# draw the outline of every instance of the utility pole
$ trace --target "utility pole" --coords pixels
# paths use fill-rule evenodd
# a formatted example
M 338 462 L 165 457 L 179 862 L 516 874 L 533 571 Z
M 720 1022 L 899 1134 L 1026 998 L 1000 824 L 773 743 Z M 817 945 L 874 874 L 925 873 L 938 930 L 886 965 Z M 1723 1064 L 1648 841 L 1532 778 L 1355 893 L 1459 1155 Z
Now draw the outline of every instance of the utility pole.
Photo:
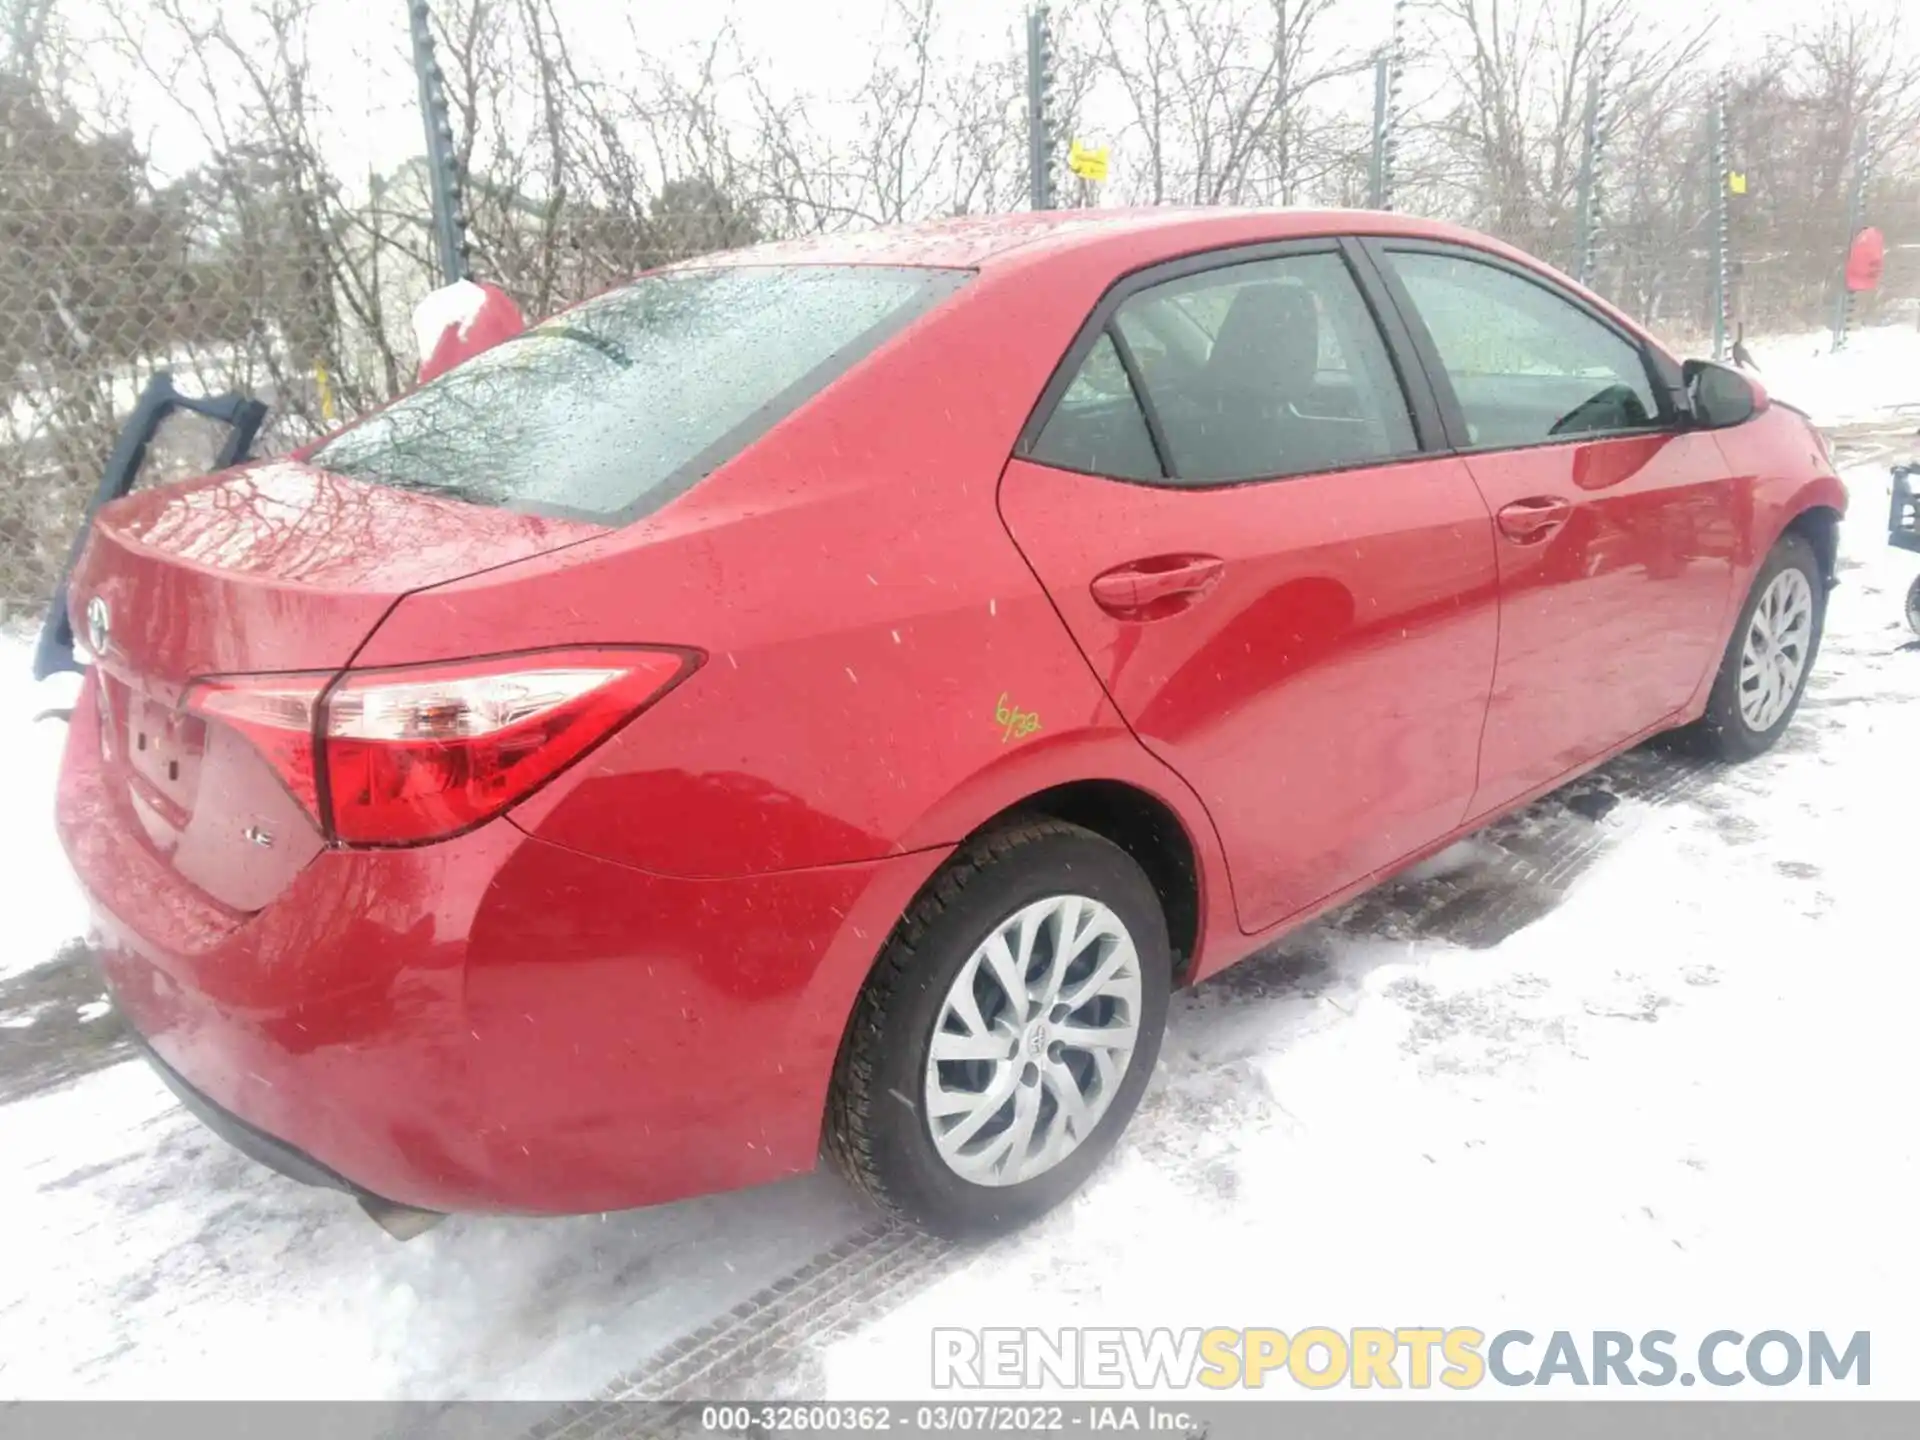
M 1369 207 L 1379 210 L 1392 210 L 1400 118 L 1401 86 L 1405 65 L 1405 15 L 1407 0 L 1395 0 L 1392 13 L 1392 28 L 1388 49 L 1375 62 L 1375 101 L 1373 143 L 1369 182 Z
M 428 187 L 432 213 L 433 247 L 442 285 L 470 278 L 470 262 L 459 179 L 454 160 L 454 137 L 446 100 L 443 76 L 435 58 L 427 0 L 408 0 L 413 56 L 419 86 L 421 111 L 426 134 Z
M 1850 328 L 1855 301 L 1854 291 L 1847 284 L 1845 270 L 1854 240 L 1860 233 L 1864 219 L 1866 189 L 1869 181 L 1869 169 L 1872 153 L 1872 122 L 1863 122 L 1853 158 L 1853 175 L 1849 195 L 1845 243 L 1843 251 L 1841 282 L 1835 305 L 1832 349 L 1836 351 L 1844 347 Z
M 1027 20 L 1030 207 L 1035 212 L 1054 209 L 1055 201 L 1053 178 L 1055 141 L 1051 109 L 1054 78 L 1054 58 L 1047 5 L 1038 2 L 1029 10 Z
M 1388 119 L 1388 102 L 1391 79 L 1391 63 L 1388 51 L 1382 51 L 1376 59 L 1374 67 L 1374 113 L 1368 189 L 1369 209 L 1386 210 L 1386 185 L 1385 148 Z
M 1580 231 L 1578 245 L 1577 278 L 1585 285 L 1594 285 L 1598 262 L 1602 204 L 1602 148 L 1606 121 L 1606 80 L 1611 68 L 1610 53 L 1603 40 L 1596 46 L 1594 63 L 1589 73 L 1584 118 L 1584 143 L 1580 173 L 1578 211 Z
M 1716 80 L 1710 114 L 1712 167 L 1715 189 L 1712 217 L 1713 252 L 1712 257 L 1713 357 L 1717 362 L 1725 360 L 1727 353 L 1728 305 L 1729 190 L 1731 181 L 1726 134 L 1727 122 L 1727 87 L 1725 78 Z

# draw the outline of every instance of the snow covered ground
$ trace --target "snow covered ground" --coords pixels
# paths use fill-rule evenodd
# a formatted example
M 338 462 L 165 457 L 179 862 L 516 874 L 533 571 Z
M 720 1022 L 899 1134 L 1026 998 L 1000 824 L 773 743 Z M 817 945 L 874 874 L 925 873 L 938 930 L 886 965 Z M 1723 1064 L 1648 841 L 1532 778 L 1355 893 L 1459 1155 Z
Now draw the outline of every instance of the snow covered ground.
M 1833 427 L 1910 418 L 1909 433 L 1920 423 L 1920 333 L 1911 323 L 1854 330 L 1842 352 L 1832 353 L 1830 331 L 1823 330 L 1757 340 L 1751 347 L 1759 381 L 1773 394 L 1807 411 L 1822 425 Z
M 84 901 L 48 823 L 65 728 L 58 720 L 34 721 L 40 710 L 69 706 L 78 677 L 66 674 L 39 685 L 31 677 L 31 645 L 0 639 L 0 734 L 14 763 L 16 820 L 5 840 L 5 863 L 0 865 L 0 912 L 8 916 L 4 942 L 0 942 L 0 980 L 46 962 L 66 942 L 78 936 L 85 926 Z
M 1865 331 L 1841 357 L 1817 356 L 1815 336 L 1755 345 L 1769 389 L 1840 427 L 1855 501 L 1819 673 L 1788 740 L 1759 763 L 1648 786 L 1657 762 L 1628 760 L 1177 1002 L 1160 1072 L 1122 1149 L 1082 1196 L 1028 1233 L 978 1251 L 952 1251 L 885 1231 L 830 1177 L 646 1212 L 562 1221 L 453 1220 L 409 1245 L 392 1243 L 338 1196 L 305 1190 L 254 1167 L 187 1119 L 141 1064 L 117 1062 L 0 1107 L 0 1396 L 581 1397 L 615 1381 L 646 1389 L 647 1357 L 804 1267 L 865 1266 L 862 1280 L 798 1319 L 776 1302 L 736 1320 L 703 1352 L 727 1392 L 782 1386 L 852 1398 L 925 1393 L 933 1326 L 1476 1326 L 1483 1329 L 1872 1330 L 1874 1395 L 1920 1396 L 1920 1322 L 1910 1298 L 1920 1267 L 1920 1164 L 1908 1104 L 1920 1088 L 1914 878 L 1920 786 L 1920 648 L 1901 620 L 1901 597 L 1920 564 L 1884 546 L 1885 455 L 1920 426 L 1920 335 Z M 23 774 L 0 890 L 9 922 L 0 960 L 0 1045 L 114 1025 L 68 945 L 81 925 L 77 898 L 44 820 L 61 727 L 26 724 L 40 703 L 17 645 L 0 654 L 0 729 Z M 1507 885 L 1512 853 L 1544 854 L 1567 836 L 1579 842 L 1553 883 L 1516 886 L 1509 933 L 1449 926 L 1453 902 Z

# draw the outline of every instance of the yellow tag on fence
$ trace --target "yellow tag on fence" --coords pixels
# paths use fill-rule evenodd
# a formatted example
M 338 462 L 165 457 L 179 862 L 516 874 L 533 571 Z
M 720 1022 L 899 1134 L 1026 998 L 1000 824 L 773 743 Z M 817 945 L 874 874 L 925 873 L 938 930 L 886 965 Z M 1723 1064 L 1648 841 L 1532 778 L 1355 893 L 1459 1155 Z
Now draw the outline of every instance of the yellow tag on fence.
M 318 401 L 323 422 L 331 427 L 336 421 L 337 417 L 330 377 L 324 362 L 315 361 L 313 371 Z
M 1069 170 L 1080 177 L 1093 182 L 1103 182 L 1108 178 L 1109 166 L 1109 147 L 1091 149 L 1076 140 L 1071 143 L 1068 159 Z

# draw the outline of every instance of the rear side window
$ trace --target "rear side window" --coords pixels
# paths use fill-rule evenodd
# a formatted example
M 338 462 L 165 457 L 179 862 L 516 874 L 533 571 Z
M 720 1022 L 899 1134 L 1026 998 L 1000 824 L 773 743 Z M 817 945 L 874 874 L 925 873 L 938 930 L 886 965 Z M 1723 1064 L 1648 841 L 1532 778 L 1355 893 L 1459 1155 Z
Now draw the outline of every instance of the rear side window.
M 1031 452 L 1036 462 L 1093 474 L 1136 480 L 1161 478 L 1162 471 L 1150 432 L 1136 394 L 1111 337 L 1102 333 L 1057 405 Z
M 1590 434 L 1642 429 L 1660 423 L 1660 410 L 1641 351 L 1608 326 L 1544 286 L 1496 266 L 1455 255 L 1396 250 L 1388 255 L 1425 325 L 1459 405 L 1472 445 L 1491 447 L 1520 447 Z
M 959 287 L 965 272 L 868 266 L 742 267 L 672 271 L 640 280 L 569 310 L 468 361 L 321 447 L 311 462 L 339 474 L 516 510 L 619 523 L 654 510 L 748 446 L 899 329 Z
M 1034 458 L 1128 478 L 1155 478 L 1164 459 L 1166 484 L 1199 486 L 1284 477 L 1361 466 L 1414 454 L 1418 446 L 1407 405 L 1375 321 L 1342 256 L 1326 251 L 1231 263 L 1143 289 L 1124 300 L 1035 445 Z M 1069 458 L 1058 431 L 1080 436 L 1085 415 L 1100 414 L 1102 453 L 1088 440 Z M 1097 396 L 1109 396 L 1111 409 L 1097 409 Z M 1127 370 L 1143 392 L 1137 399 Z
M 1114 322 L 1138 358 L 1148 399 L 1165 438 L 1170 466 L 1182 482 L 1200 484 L 1283 477 L 1377 463 L 1417 450 L 1411 420 L 1382 338 L 1354 279 L 1339 254 L 1319 252 L 1230 265 L 1145 290 L 1122 304 Z

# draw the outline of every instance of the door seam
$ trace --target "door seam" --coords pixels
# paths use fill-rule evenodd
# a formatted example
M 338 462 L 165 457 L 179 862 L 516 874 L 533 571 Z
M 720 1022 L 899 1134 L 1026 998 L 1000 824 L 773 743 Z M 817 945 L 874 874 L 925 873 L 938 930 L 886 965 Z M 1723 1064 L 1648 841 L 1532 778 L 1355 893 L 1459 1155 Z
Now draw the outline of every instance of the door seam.
M 1007 470 L 1019 456 L 1009 455 L 996 479 L 994 501 L 996 516 L 1015 553 L 1034 581 L 1073 649 L 1080 657 L 1093 681 L 1140 751 L 1173 778 L 1192 799 L 1210 827 L 1226 873 L 1228 893 L 1236 925 L 1243 934 L 1255 933 L 1247 930 L 1243 911 L 1234 880 L 1232 862 L 1217 822 L 1204 798 L 1185 776 L 1144 741 L 1062 613 L 1047 584 L 1025 552 L 1004 512 L 1002 496 Z
M 1480 736 L 1476 751 L 1474 781 L 1458 824 L 1465 824 L 1474 812 L 1474 805 L 1484 780 L 1485 747 L 1498 680 L 1504 633 L 1504 611 L 1505 597 L 1504 576 L 1501 565 L 1500 538 L 1495 512 L 1468 458 L 1455 456 L 1468 475 L 1469 480 L 1487 515 L 1487 528 L 1494 568 L 1495 644 L 1489 675 Z

